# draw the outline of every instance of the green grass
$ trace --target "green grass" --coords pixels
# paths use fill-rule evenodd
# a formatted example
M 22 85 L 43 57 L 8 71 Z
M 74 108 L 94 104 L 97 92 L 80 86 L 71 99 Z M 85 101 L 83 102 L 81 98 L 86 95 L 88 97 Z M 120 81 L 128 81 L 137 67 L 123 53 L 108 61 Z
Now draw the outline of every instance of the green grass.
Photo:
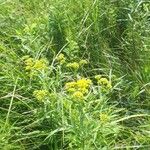
M 67 0 L 32 0 L 0 0 L 0 149 L 5 150 L 100 150 L 114 150 L 118 149 L 133 150 L 150 150 L 150 109 L 150 66 L 150 36 L 150 1 L 130 0 L 126 1 L 120 0 Z M 83 78 L 90 79 L 93 83 L 86 87 L 87 93 L 82 93 L 77 81 Z M 88 64 L 71 69 L 66 66 L 70 63 L 75 62 L 79 63 L 83 59 L 88 60 Z M 66 83 L 74 81 L 77 82 L 74 88 L 75 92 L 71 93 L 67 92 Z M 95 75 L 100 75 L 107 80 L 105 84 L 99 83 L 98 85 Z M 58 59 L 60 54 L 64 54 L 65 63 L 61 64 Z M 106 85 L 110 83 L 113 86 L 109 89 Z M 28 58 L 32 58 L 31 62 L 27 64 Z M 79 95 L 74 94 L 77 90 Z M 83 82 L 80 86 L 84 86 Z

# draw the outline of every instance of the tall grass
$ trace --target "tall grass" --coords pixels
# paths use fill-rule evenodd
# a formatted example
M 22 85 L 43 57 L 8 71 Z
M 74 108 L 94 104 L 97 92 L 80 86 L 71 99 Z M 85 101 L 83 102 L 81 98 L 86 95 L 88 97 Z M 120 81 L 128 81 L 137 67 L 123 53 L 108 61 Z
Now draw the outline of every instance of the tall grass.
M 150 149 L 150 138 L 149 134 L 150 126 L 149 110 L 150 88 L 149 84 L 150 76 L 150 50 L 150 37 L 150 1 L 130 0 L 126 1 L 120 0 L 91 0 L 67 0 L 43 0 L 22 0 L 6 1 L 2 0 L 0 3 L 0 149 L 5 150 L 24 150 L 28 149 L 45 150 L 57 150 L 62 149 L 75 150 L 73 149 L 94 150 L 133 149 L 146 150 Z M 83 77 L 92 80 L 93 84 L 89 88 L 87 93 L 82 100 L 74 98 L 66 92 L 65 84 L 71 81 L 78 81 Z M 43 68 L 37 71 L 36 69 L 26 70 L 26 61 L 24 57 L 27 55 L 35 61 L 46 60 L 45 64 L 47 68 Z M 113 88 L 103 90 L 94 77 L 95 75 L 100 75 L 111 83 Z M 78 62 L 83 59 L 87 59 L 88 64 L 77 69 L 73 70 L 66 67 L 69 62 Z M 43 90 L 48 92 L 41 100 L 34 94 L 36 90 Z M 60 64 L 58 60 L 59 55 L 63 53 L 66 60 L 65 64 Z

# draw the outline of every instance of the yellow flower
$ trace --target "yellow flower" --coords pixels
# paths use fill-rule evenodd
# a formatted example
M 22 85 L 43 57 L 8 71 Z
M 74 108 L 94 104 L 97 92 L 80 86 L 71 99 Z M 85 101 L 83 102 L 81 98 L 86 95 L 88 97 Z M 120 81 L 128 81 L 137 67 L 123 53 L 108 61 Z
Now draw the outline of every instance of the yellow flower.
M 112 88 L 112 86 L 110 82 L 107 84 L 107 88 L 110 89 Z
M 80 91 L 84 94 L 87 94 L 88 93 L 88 89 L 84 88 L 82 88 L 78 90 Z
M 34 62 L 33 58 L 29 58 L 25 60 L 25 65 L 26 65 L 25 69 L 27 70 L 31 70 L 34 64 Z
M 61 64 L 65 63 L 66 59 L 64 55 L 65 54 L 60 53 L 56 58 L 56 60 L 60 62 L 60 64 Z
M 105 123 L 109 121 L 109 116 L 107 114 L 103 113 L 101 113 L 100 116 L 100 121 L 103 123 Z
M 112 87 L 110 80 L 109 82 L 107 78 L 100 78 L 97 83 L 101 85 L 102 86 L 102 90 L 105 91 L 110 90 Z
M 93 82 L 89 79 L 87 79 L 87 82 L 90 86 L 92 83 Z
M 66 67 L 77 70 L 78 68 L 79 70 L 79 64 L 76 62 L 72 62 L 74 63 L 68 63 L 66 66 Z
M 76 91 L 76 89 L 74 88 L 68 88 L 67 91 L 71 93 Z
M 47 90 L 35 90 L 33 93 L 34 97 L 38 99 L 37 100 L 43 101 L 46 96 L 47 96 L 48 92 Z
M 33 68 L 37 70 L 42 70 L 47 68 L 46 60 L 44 59 L 39 59 L 41 60 L 36 60 L 34 65 Z
M 77 87 L 81 89 L 84 88 L 89 88 L 90 84 L 91 86 L 92 81 L 89 79 L 81 78 L 83 79 L 78 80 L 77 83 Z
M 85 59 L 79 61 L 79 65 L 84 65 L 88 64 L 87 60 L 83 60 Z
M 75 82 L 73 81 L 74 82 L 70 82 L 66 83 L 65 87 L 67 92 L 73 93 L 73 97 L 74 97 L 81 98 L 79 97 L 83 98 L 85 93 L 86 95 L 88 93 L 88 89 L 92 83 L 93 82 L 89 79 L 83 78 L 81 79 L 80 79 Z
M 101 79 L 102 76 L 100 75 L 96 75 L 95 78 L 97 80 Z
M 65 58 L 64 55 L 65 54 L 60 53 L 57 57 L 56 59 L 59 61 Z
M 106 79 L 108 78 L 102 78 L 98 80 L 98 84 L 105 85 L 106 85 L 110 82 Z
M 30 71 L 33 70 L 40 70 L 48 68 L 47 67 L 47 63 L 45 59 L 35 60 L 34 59 L 27 56 L 23 57 L 25 58 L 22 58 L 26 60 L 24 61 L 26 66 L 25 69 Z
M 73 93 L 73 98 L 78 99 L 83 99 L 84 97 L 83 93 L 79 91 L 77 91 Z
M 76 86 L 76 82 L 72 81 L 74 82 L 69 82 L 65 84 L 65 87 L 66 89 L 73 88 Z

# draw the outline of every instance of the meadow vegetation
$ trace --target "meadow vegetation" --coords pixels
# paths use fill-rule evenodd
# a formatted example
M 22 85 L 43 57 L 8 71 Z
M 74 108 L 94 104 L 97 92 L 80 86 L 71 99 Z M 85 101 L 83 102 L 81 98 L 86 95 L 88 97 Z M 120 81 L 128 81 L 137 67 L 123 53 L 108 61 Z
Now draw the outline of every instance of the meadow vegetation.
M 0 0 L 0 149 L 3 150 L 118 150 L 150 150 L 150 4 L 149 0 Z

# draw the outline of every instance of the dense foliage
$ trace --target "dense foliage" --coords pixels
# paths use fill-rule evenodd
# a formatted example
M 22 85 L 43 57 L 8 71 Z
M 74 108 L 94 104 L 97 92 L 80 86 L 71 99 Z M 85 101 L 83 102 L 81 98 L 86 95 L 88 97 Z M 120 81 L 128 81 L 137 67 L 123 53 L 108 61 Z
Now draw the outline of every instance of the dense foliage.
M 150 4 L 149 0 L 1 0 L 0 3 L 0 149 L 5 150 L 100 150 L 133 149 L 146 150 L 150 149 L 150 47 Z

